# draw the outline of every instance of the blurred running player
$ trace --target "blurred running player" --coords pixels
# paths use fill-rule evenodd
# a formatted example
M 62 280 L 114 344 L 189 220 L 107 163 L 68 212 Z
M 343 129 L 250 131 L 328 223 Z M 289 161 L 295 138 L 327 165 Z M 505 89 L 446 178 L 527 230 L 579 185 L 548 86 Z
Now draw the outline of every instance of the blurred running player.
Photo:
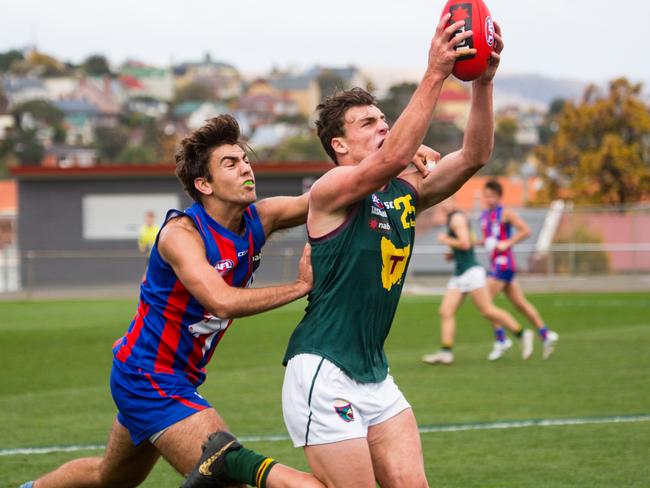
M 543 343 L 543 359 L 547 359 L 553 352 L 560 336 L 556 332 L 549 330 L 535 306 L 527 300 L 521 288 L 515 280 L 516 268 L 513 246 L 530 236 L 529 226 L 513 210 L 502 207 L 503 186 L 495 179 L 486 182 L 483 191 L 483 195 L 486 208 L 481 214 L 480 223 L 482 234 L 482 242 L 490 255 L 490 268 L 488 276 L 488 287 L 493 298 L 502 291 L 511 302 L 528 320 L 536 328 Z M 498 341 L 504 341 L 505 335 L 500 322 L 495 322 L 495 334 Z
M 455 197 L 451 197 L 438 205 L 447 217 L 447 233 L 441 233 L 438 237 L 440 242 L 450 247 L 452 251 L 448 257 L 455 262 L 455 274 L 450 280 L 439 310 L 441 321 L 441 348 L 437 353 L 429 354 L 422 357 L 423 362 L 430 364 L 452 364 L 454 360 L 453 349 L 456 326 L 455 316 L 466 295 L 470 295 L 474 304 L 481 314 L 491 322 L 498 322 L 508 328 L 521 342 L 522 359 L 528 359 L 532 353 L 533 339 L 533 331 L 523 329 L 508 312 L 494 305 L 487 286 L 485 269 L 476 260 L 474 252 L 474 237 L 468 217 L 455 206 Z M 489 361 L 499 359 L 512 345 L 512 341 L 504 337 L 504 341 L 495 341 L 493 348 L 488 357 Z

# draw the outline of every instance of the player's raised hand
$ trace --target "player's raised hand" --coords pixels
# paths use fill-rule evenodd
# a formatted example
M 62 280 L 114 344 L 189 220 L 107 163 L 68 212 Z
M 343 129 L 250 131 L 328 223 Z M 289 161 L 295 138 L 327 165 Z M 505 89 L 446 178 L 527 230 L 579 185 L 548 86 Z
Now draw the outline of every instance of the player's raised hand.
M 465 20 L 458 21 L 448 26 L 447 25 L 451 17 L 451 13 L 446 13 L 440 20 L 430 46 L 428 64 L 428 70 L 433 72 L 446 78 L 450 75 L 453 69 L 456 59 L 462 56 L 470 55 L 476 53 L 476 49 L 456 51 L 455 47 L 473 35 L 471 30 L 465 31 L 454 36 L 454 33 L 459 30 L 465 25 Z
M 504 44 L 499 23 L 494 21 L 495 34 L 494 36 L 495 40 L 494 49 L 492 52 L 486 71 L 479 77 L 477 81 L 485 83 L 489 83 L 493 80 L 499 65 L 501 57 L 500 54 L 504 48 Z
M 300 285 L 304 287 L 304 294 L 306 294 L 312 289 L 313 285 L 313 271 L 311 261 L 311 247 L 309 243 L 307 243 L 304 248 L 303 253 L 299 262 L 299 266 L 298 275 L 296 282 Z

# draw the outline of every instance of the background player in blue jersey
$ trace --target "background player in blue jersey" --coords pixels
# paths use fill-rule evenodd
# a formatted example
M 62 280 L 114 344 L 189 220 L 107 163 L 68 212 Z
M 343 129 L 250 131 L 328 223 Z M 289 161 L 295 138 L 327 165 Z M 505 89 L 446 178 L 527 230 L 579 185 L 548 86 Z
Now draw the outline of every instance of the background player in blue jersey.
M 516 264 L 512 247 L 530 236 L 530 229 L 526 222 L 511 209 L 502 207 L 503 186 L 496 180 L 488 180 L 484 186 L 483 195 L 486 208 L 482 213 L 480 221 L 482 233 L 482 242 L 490 256 L 490 268 L 488 276 L 488 287 L 493 298 L 503 291 L 505 295 L 521 313 L 525 315 L 529 322 L 536 327 L 543 344 L 543 358 L 547 359 L 553 352 L 559 337 L 557 333 L 548 329 L 535 306 L 527 300 L 521 288 L 515 279 L 516 273 Z M 506 341 L 504 332 L 501 324 L 494 322 L 497 341 Z
M 256 203 L 255 178 L 240 136 L 238 124 L 231 116 L 223 115 L 213 119 L 182 141 L 176 156 L 177 174 L 185 189 L 196 203 L 186 211 L 170 210 L 152 250 L 148 271 L 141 288 L 138 310 L 126 334 L 114 343 L 114 359 L 110 384 L 118 415 L 110 433 L 104 456 L 73 460 L 35 481 L 23 485 L 37 488 L 60 487 L 131 487 L 141 484 L 161 456 L 181 474 L 189 473 L 201 457 L 203 442 L 208 453 L 217 445 L 225 447 L 218 461 L 239 481 L 258 486 L 279 487 L 319 487 L 324 486 L 310 474 L 299 472 L 229 441 L 223 444 L 223 435 L 214 436 L 206 443 L 211 433 L 226 430 L 226 425 L 215 409 L 196 391 L 205 378 L 205 367 L 219 341 L 234 318 L 258 313 L 280 306 L 307 294 L 313 285 L 308 245 L 300 261 L 298 277 L 294 283 L 249 290 L 254 270 L 259 264 L 260 250 L 269 234 L 277 230 L 304 223 L 307 211 L 307 196 L 270 198 Z M 204 486 L 228 486 L 233 484 L 225 474 L 219 480 L 207 474 Z

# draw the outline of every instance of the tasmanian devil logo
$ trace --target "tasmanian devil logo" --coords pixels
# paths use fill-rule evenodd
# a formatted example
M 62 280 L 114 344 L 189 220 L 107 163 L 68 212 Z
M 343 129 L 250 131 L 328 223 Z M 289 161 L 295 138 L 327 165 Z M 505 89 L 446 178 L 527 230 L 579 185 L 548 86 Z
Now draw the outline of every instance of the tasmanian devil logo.
M 354 421 L 354 416 L 352 407 L 350 403 L 346 401 L 341 399 L 336 399 L 333 406 L 335 411 L 339 416 L 343 420 L 348 423 Z
M 217 272 L 222 276 L 228 273 L 228 271 L 229 271 L 234 268 L 234 263 L 232 260 L 228 259 L 224 259 L 217 262 L 214 267 Z
M 449 25 L 459 21 L 465 21 L 465 24 L 458 30 L 454 32 L 454 36 L 459 35 L 467 31 L 472 30 L 472 22 L 473 18 L 472 11 L 472 3 L 463 3 L 450 6 L 449 12 L 453 15 L 449 21 Z M 473 37 L 472 36 L 459 43 L 455 47 L 455 51 L 462 51 L 472 49 L 474 48 Z M 458 60 L 472 59 L 475 55 L 467 55 L 465 56 L 461 56 Z

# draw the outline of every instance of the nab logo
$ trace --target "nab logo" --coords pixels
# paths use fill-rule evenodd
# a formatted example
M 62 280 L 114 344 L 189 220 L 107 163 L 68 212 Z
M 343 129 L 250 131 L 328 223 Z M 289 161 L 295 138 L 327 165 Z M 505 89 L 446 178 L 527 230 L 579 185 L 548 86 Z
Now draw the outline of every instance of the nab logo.
M 241 251 L 237 253 L 237 257 L 239 258 L 247 255 L 248 254 L 248 250 L 243 250 L 245 251 Z
M 369 225 L 370 229 L 381 232 L 389 232 L 391 231 L 391 227 L 389 223 L 388 222 L 384 222 L 378 221 L 378 220 L 374 218 L 370 220 Z
M 225 275 L 229 271 L 234 268 L 234 263 L 233 261 L 229 259 L 224 259 L 226 260 L 221 260 L 216 263 L 214 267 L 221 276 Z

